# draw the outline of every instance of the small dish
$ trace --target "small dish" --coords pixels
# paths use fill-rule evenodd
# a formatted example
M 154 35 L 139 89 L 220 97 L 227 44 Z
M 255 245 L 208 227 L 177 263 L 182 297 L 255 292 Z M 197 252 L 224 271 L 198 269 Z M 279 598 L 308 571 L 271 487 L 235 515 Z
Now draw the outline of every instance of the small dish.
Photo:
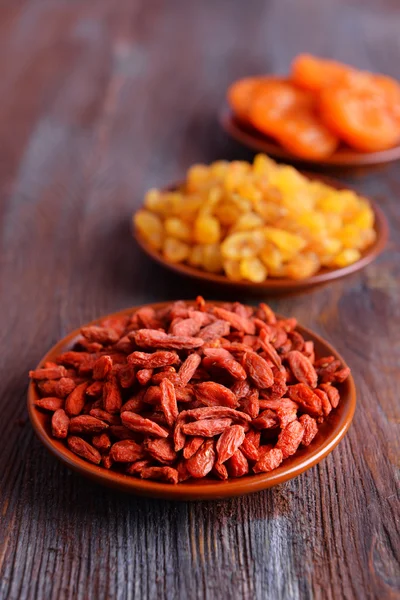
M 352 421 L 356 404 L 356 392 L 353 378 L 351 374 L 346 381 L 339 385 L 341 400 L 338 406 L 320 427 L 317 435 L 309 446 L 300 450 L 293 456 L 285 460 L 279 468 L 272 472 L 245 476 L 241 478 L 224 481 L 205 480 L 180 483 L 176 485 L 140 479 L 106 469 L 87 462 L 71 452 L 62 442 L 51 437 L 50 430 L 50 416 L 37 409 L 34 404 L 38 396 L 34 384 L 29 383 L 27 404 L 30 419 L 33 427 L 40 440 L 48 450 L 69 468 L 96 482 L 118 490 L 149 497 L 178 500 L 212 500 L 242 495 L 269 488 L 284 482 L 300 474 L 318 463 L 330 453 L 345 435 Z M 345 362 L 336 350 L 325 340 L 304 327 L 299 326 L 298 330 L 306 339 L 314 342 L 317 356 L 333 355 L 346 367 Z M 41 360 L 38 367 L 47 361 L 52 361 L 58 354 L 71 348 L 79 337 L 79 330 L 75 330 L 57 343 Z M 129 308 L 109 316 L 130 314 L 135 308 Z M 155 308 L 163 308 L 168 302 L 149 305 Z M 88 324 L 93 325 L 107 317 L 103 317 Z
M 155 250 L 134 230 L 134 235 L 137 242 L 145 253 L 158 263 L 179 274 L 213 285 L 256 295 L 273 295 L 285 293 L 291 293 L 327 283 L 354 273 L 371 263 L 383 250 L 388 240 L 388 226 L 386 218 L 382 210 L 372 200 L 368 199 L 374 212 L 375 218 L 375 228 L 377 235 L 373 244 L 363 252 L 362 258 L 354 263 L 345 267 L 334 269 L 324 268 L 314 275 L 307 278 L 298 280 L 286 278 L 268 278 L 259 284 L 248 281 L 233 281 L 224 275 L 211 273 L 183 263 L 172 263 L 164 258 L 162 254 Z M 308 178 L 320 180 L 337 189 L 351 189 L 337 180 L 326 177 L 303 172 Z M 171 190 L 176 189 L 180 183 L 165 189 Z
M 400 159 L 400 144 L 390 149 L 377 152 L 367 153 L 358 152 L 342 145 L 331 157 L 322 160 L 314 159 L 304 159 L 294 155 L 286 150 L 274 140 L 264 135 L 251 126 L 237 119 L 229 108 L 225 107 L 221 112 L 219 118 L 220 125 L 232 138 L 251 149 L 258 152 L 263 152 L 274 158 L 282 160 L 286 162 L 308 165 L 314 165 L 334 167 L 359 167 L 363 166 L 384 164 L 395 161 Z

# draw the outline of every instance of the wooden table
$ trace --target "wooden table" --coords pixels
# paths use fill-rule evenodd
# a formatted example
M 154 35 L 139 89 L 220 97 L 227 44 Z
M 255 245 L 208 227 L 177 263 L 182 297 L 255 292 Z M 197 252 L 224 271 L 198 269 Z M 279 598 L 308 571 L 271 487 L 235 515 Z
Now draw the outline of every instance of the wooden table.
M 148 188 L 180 179 L 190 164 L 218 159 L 251 158 L 251 154 L 226 138 L 215 121 L 227 85 L 236 78 L 253 73 L 286 71 L 293 56 L 301 50 L 321 53 L 400 78 L 399 50 L 400 4 L 396 1 L 351 0 L 297 0 L 194 2 L 177 1 L 17 1 L 0 4 L 0 214 L 1 222 L 0 409 L 0 599 L 233 599 L 395 599 L 400 594 L 398 489 L 395 484 L 399 466 L 400 182 L 399 165 L 346 180 L 377 199 L 389 219 L 392 237 L 382 258 L 359 274 L 301 296 L 274 299 L 271 306 L 327 337 L 351 364 L 358 389 L 358 409 L 349 434 L 326 460 L 298 478 L 269 491 L 224 502 L 178 504 L 123 496 L 90 483 L 61 466 L 36 440 L 25 411 L 27 373 L 54 342 L 79 325 L 102 314 L 144 302 L 210 293 L 153 265 L 132 242 L 130 218 Z

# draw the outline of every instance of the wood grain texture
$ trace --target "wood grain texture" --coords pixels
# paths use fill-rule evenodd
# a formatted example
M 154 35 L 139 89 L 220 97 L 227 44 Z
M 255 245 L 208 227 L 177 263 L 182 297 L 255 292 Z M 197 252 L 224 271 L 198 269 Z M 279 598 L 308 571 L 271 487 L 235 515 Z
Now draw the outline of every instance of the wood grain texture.
M 360 402 L 349 435 L 324 462 L 291 482 L 265 492 L 228 502 L 179 504 L 128 497 L 100 488 L 69 472 L 43 449 L 26 421 L 25 399 L 28 371 L 57 339 L 86 321 L 130 305 L 196 295 L 222 297 L 162 270 L 143 256 L 131 239 L 130 217 L 148 187 L 179 180 L 192 162 L 251 157 L 250 153 L 228 139 L 217 127 L 217 114 L 228 82 L 250 73 L 286 71 L 291 58 L 299 51 L 313 51 L 400 78 L 399 49 L 400 7 L 397 1 L 335 0 L 221 0 L 217 2 L 57 0 L 0 2 L 0 349 L 0 599 L 235 599 L 395 599 L 400 593 L 399 504 L 397 478 L 399 466 L 400 254 L 400 177 L 398 165 L 347 180 L 378 199 L 391 224 L 391 239 L 386 253 L 363 272 L 307 294 L 273 300 L 272 306 L 282 314 L 292 315 L 330 340 L 353 368 Z

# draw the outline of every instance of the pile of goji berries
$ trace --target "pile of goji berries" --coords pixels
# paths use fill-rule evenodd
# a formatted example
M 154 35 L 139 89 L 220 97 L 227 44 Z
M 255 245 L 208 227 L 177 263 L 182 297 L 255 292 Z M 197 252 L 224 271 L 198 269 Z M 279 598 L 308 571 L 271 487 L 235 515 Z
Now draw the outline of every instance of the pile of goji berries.
M 65 352 L 30 374 L 40 397 L 36 402 L 38 409 L 52 412 L 51 427 L 53 437 L 65 440 L 70 450 L 88 461 L 138 477 L 175 483 L 208 476 L 224 479 L 274 470 L 301 446 L 308 446 L 318 431 L 318 426 L 339 403 L 340 395 L 335 385 L 348 377 L 350 371 L 331 356 L 315 359 L 313 341 L 305 341 L 296 328 L 296 319 L 278 319 L 269 307 L 263 303 L 254 308 L 235 303 L 216 306 L 199 297 L 194 304 L 178 301 L 159 309 L 142 307 L 129 316 L 109 317 L 98 325 L 81 328 L 82 337 L 71 351 Z

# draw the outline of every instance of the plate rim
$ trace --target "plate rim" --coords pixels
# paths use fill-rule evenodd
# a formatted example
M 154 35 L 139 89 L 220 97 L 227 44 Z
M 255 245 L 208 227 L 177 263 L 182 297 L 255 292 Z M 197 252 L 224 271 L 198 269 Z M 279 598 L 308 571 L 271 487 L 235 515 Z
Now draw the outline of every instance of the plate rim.
M 103 485 L 141 496 L 174 500 L 215 500 L 243 495 L 267 489 L 293 478 L 314 466 L 330 454 L 343 438 L 351 425 L 356 407 L 356 389 L 353 377 L 351 373 L 345 383 L 348 388 L 348 392 L 340 421 L 319 444 L 300 461 L 296 460 L 293 465 L 283 465 L 273 472 L 253 475 L 226 481 L 183 482 L 176 485 L 148 480 L 139 479 L 89 463 L 73 453 L 64 445 L 62 440 L 52 439 L 38 415 L 47 416 L 34 405 L 34 401 L 38 396 L 34 383 L 30 380 L 27 393 L 27 405 L 29 418 L 36 435 L 49 452 L 69 468 L 83 476 Z M 56 354 L 70 346 L 80 334 L 80 328 L 73 330 L 50 348 L 38 363 L 37 368 Z M 308 328 L 298 325 L 299 330 L 322 345 L 340 360 L 343 366 L 347 366 L 346 362 L 337 350 L 326 340 Z M 172 302 L 170 301 L 151 303 L 129 307 L 97 318 L 86 325 L 92 325 L 109 317 L 129 314 L 145 305 L 160 308 Z M 220 305 L 224 302 L 209 300 L 216 305 Z M 194 299 L 186 301 L 194 304 Z

